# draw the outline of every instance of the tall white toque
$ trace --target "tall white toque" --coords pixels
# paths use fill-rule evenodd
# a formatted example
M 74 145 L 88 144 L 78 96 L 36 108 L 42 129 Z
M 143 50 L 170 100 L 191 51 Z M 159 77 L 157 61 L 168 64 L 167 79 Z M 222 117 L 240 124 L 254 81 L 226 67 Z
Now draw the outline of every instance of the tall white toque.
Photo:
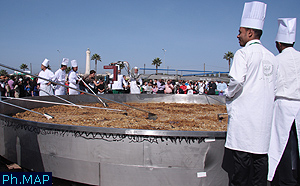
M 296 18 L 279 18 L 278 21 L 278 30 L 277 35 L 275 40 L 279 42 L 290 44 L 292 44 L 295 42 L 296 34 Z
M 43 66 L 48 67 L 50 61 L 49 61 L 46 57 L 42 63 Z
M 67 58 L 63 58 L 61 65 L 66 65 L 67 67 L 69 60 L 68 58 Z
M 241 23 L 240 27 L 251 28 L 255 29 L 262 30 L 263 28 L 266 12 L 267 5 L 264 3 L 256 1 L 251 2 L 245 3 L 241 21 Z
M 77 61 L 76 60 L 72 60 L 71 62 L 71 66 L 74 67 L 78 67 Z

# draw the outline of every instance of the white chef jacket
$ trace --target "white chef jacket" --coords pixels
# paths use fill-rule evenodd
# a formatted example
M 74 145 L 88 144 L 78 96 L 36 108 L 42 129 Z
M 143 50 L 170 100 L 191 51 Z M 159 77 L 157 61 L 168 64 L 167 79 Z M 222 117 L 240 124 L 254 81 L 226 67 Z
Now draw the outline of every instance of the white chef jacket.
M 51 85 L 46 85 L 50 82 L 39 78 L 38 77 L 38 82 L 36 83 L 40 84 L 40 87 L 39 96 L 44 96 L 53 95 L 53 90 Z M 53 72 L 48 69 L 44 70 L 46 71 L 41 70 L 38 76 L 53 81 L 55 80 L 55 76 L 54 76 Z
M 71 70 L 68 77 L 69 77 L 69 86 L 73 88 L 79 89 L 79 83 L 76 83 L 77 80 L 79 80 L 78 75 L 77 76 L 78 72 L 73 72 L 75 71 Z M 69 88 L 69 95 L 78 95 L 80 92 Z
M 123 90 L 123 85 L 127 84 L 126 83 L 123 77 L 123 75 L 119 74 L 117 77 L 117 81 L 114 81 L 112 85 L 112 90 Z
M 66 76 L 66 72 L 60 68 L 61 69 L 58 69 L 55 73 L 55 81 L 61 84 L 65 84 Z M 55 95 L 64 95 L 66 94 L 65 87 L 58 85 L 56 85 L 55 91 Z
M 298 139 L 298 145 L 300 145 L 300 79 L 300 52 L 296 51 L 293 47 L 289 47 L 285 49 L 280 54 L 276 56 L 279 64 L 276 86 L 276 96 L 274 112 L 272 126 L 271 139 L 268 156 L 269 156 L 269 167 L 268 180 L 272 180 L 274 176 L 277 167 L 283 154 L 288 141 L 289 136 L 292 124 L 295 119 L 296 122 L 296 127 Z
M 136 79 L 132 77 L 130 77 L 130 93 L 133 94 L 140 94 L 141 92 L 139 87 L 136 82 L 138 81 L 140 84 L 141 87 L 142 85 L 142 79 L 140 78 Z
M 267 154 L 269 146 L 274 100 L 274 90 L 275 86 L 276 72 L 278 65 L 274 55 L 263 46 L 259 40 L 251 40 L 242 48 L 235 53 L 232 66 L 229 74 L 231 78 L 228 87 L 225 92 L 226 96 L 228 97 L 226 103 L 228 115 L 228 126 L 225 147 L 234 150 L 258 154 Z

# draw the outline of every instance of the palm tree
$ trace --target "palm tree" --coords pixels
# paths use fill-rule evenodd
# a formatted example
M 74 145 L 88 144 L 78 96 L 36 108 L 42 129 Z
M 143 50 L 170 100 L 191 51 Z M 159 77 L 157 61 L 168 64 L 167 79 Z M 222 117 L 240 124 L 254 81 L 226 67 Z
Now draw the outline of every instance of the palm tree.
M 223 57 L 223 59 L 229 60 L 228 61 L 229 66 L 229 70 L 230 72 L 231 59 L 233 59 L 234 55 L 232 52 L 228 51 L 228 53 L 225 53 Z
M 158 68 L 162 63 L 161 59 L 157 57 L 158 58 L 153 59 L 151 66 L 152 65 L 154 65 L 156 68 L 156 73 L 157 75 L 157 70 Z
M 28 65 L 23 63 L 23 64 L 20 65 L 20 70 L 21 68 L 24 72 L 27 68 L 28 70 Z
M 120 69 L 121 71 L 122 69 L 126 67 L 125 66 L 122 62 L 120 65 L 119 63 Z
M 67 75 L 68 74 L 70 74 L 68 73 L 72 70 L 70 66 L 68 67 L 67 67 L 65 71 Z
M 93 53 L 93 57 L 92 55 L 91 60 L 95 60 L 95 70 L 97 73 L 97 61 L 100 61 L 101 63 L 101 59 L 100 55 L 99 55 L 95 53 L 94 55 Z
M 8 72 L 6 70 L 2 69 L 1 68 L 0 73 L 1 77 L 3 75 L 4 76 L 8 74 Z

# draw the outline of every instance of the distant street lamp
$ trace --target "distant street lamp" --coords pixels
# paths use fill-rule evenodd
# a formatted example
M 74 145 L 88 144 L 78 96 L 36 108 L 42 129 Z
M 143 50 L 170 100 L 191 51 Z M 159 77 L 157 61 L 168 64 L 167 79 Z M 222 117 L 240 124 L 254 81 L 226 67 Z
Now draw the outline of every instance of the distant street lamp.
M 164 53 L 164 58 L 163 67 L 165 70 L 165 63 L 166 65 L 165 58 L 165 54 L 166 50 L 164 49 L 162 49 Z

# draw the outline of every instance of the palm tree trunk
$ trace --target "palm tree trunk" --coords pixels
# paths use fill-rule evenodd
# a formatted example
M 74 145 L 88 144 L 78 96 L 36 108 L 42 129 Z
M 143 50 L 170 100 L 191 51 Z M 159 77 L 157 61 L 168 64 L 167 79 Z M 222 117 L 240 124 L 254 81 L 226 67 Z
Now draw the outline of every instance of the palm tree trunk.
M 156 74 L 157 76 L 157 72 L 158 66 L 156 66 Z
M 230 73 L 230 68 L 231 60 L 230 59 L 228 60 L 229 66 L 229 71 Z
M 97 60 L 95 60 L 95 70 L 97 73 Z

